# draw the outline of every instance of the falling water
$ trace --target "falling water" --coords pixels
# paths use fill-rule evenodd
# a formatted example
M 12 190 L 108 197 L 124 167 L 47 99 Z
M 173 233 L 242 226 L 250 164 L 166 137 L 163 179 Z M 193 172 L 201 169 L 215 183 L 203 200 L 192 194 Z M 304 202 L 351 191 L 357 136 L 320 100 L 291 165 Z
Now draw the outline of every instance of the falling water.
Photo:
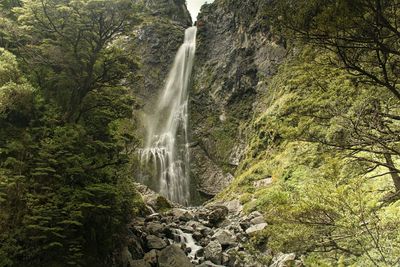
M 186 30 L 184 42 L 177 52 L 172 68 L 169 74 L 163 91 L 156 106 L 153 114 L 146 116 L 146 128 L 147 132 L 146 143 L 146 147 L 140 150 L 142 164 L 151 165 L 155 172 L 157 188 L 160 194 L 175 202 L 185 205 L 187 205 L 190 197 L 189 188 L 189 155 L 188 132 L 188 89 L 194 60 L 196 45 L 196 37 L 197 27 L 191 27 Z

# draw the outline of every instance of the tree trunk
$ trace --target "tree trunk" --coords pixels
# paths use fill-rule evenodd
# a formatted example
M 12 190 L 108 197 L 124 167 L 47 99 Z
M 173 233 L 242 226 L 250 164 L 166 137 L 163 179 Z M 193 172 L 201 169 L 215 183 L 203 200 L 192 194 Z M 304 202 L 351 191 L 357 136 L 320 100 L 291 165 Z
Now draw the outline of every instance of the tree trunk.
M 391 173 L 391 176 L 397 192 L 399 192 L 400 190 L 400 176 L 398 171 L 395 166 L 391 155 L 387 153 L 385 154 L 384 155 L 385 159 L 389 169 Z

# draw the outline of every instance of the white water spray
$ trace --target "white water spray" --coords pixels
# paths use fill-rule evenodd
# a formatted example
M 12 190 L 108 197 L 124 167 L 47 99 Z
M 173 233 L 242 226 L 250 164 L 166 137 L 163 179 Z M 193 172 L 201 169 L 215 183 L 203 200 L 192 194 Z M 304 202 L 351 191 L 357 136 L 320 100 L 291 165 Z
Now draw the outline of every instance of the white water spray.
M 152 165 L 155 172 L 157 188 L 159 193 L 169 199 L 180 204 L 187 205 L 190 198 L 189 185 L 189 157 L 188 130 L 188 89 L 193 66 L 196 46 L 196 37 L 197 27 L 191 27 L 186 30 L 184 42 L 177 52 L 172 68 L 168 76 L 165 87 L 156 106 L 153 114 L 146 116 L 146 128 L 147 132 L 146 143 L 146 147 L 140 150 L 142 164 Z

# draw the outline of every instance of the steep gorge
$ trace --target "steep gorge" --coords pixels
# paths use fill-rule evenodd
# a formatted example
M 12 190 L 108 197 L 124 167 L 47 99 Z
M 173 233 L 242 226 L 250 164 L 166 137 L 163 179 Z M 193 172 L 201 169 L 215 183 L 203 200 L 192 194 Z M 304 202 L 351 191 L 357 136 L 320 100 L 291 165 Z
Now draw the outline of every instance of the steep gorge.
M 190 0 L 24 0 L 1 2 L 0 8 L 0 267 L 43 266 L 187 267 L 388 266 L 397 266 L 400 261 L 400 92 L 400 37 L 400 0 L 296 0 L 263 1 L 253 0 L 217 0 L 203 6 L 194 28 L 186 5 Z
M 361 78 L 354 78 L 354 71 L 349 74 L 332 51 L 297 40 L 287 40 L 281 37 L 269 22 L 271 2 L 251 1 L 217 0 L 203 6 L 197 20 L 197 49 L 189 100 L 191 204 L 199 207 L 182 209 L 166 204 L 153 196 L 148 204 L 157 211 L 172 208 L 170 212 L 157 214 L 139 223 L 139 230 L 180 245 L 196 264 L 203 262 L 201 266 L 290 266 L 330 266 L 337 264 L 364 266 L 376 262 L 383 262 L 381 266 L 389 266 L 398 259 L 391 253 L 399 249 L 390 245 L 398 236 L 390 236 L 391 226 L 398 221 L 390 215 L 398 208 L 392 202 L 395 196 L 386 163 L 380 164 L 382 150 L 394 150 L 399 139 L 394 135 L 398 126 L 395 117 L 379 119 L 385 109 L 389 114 L 398 112 L 398 102 L 386 92 L 380 91 Z M 154 220 L 161 220 L 160 232 L 154 233 Z M 395 152 L 389 169 L 400 160 Z M 383 126 L 392 132 L 381 132 L 382 136 L 376 136 Z M 221 221 L 213 222 L 215 213 L 221 215 Z M 380 137 L 387 142 L 381 148 Z M 379 236 L 385 236 L 380 242 L 375 242 Z M 348 233 L 358 232 L 359 238 Z M 370 227 L 376 229 L 376 233 L 370 233 Z M 172 235 L 167 229 L 174 229 Z M 196 251 L 193 259 L 192 248 Z M 389 99 L 388 105 L 383 99 Z
M 189 109 L 191 165 L 190 169 L 192 202 L 198 204 L 216 195 L 230 184 L 242 159 L 248 142 L 247 129 L 261 98 L 267 91 L 268 81 L 276 71 L 286 52 L 280 39 L 272 35 L 262 16 L 266 4 L 255 1 L 246 1 L 239 4 L 234 1 L 216 1 L 215 3 L 204 5 L 197 21 L 198 33 L 197 50 L 192 78 L 192 88 L 189 94 Z M 167 72 L 172 63 L 171 57 L 177 49 L 186 20 L 170 23 L 158 10 L 160 6 L 154 4 L 150 8 L 157 17 L 151 20 L 138 30 L 138 55 L 144 60 L 140 68 L 143 78 L 143 88 L 138 90 L 144 99 L 155 99 L 161 90 Z M 147 101 L 144 110 L 153 108 L 154 103 Z M 176 30 L 166 29 L 168 24 Z M 142 50 L 147 48 L 153 46 L 152 50 Z M 171 12 L 176 12 L 176 8 L 171 8 Z M 168 37 L 164 34 L 168 30 Z M 243 10 L 249 11 L 243 14 Z M 174 24 L 183 27 L 178 28 Z M 158 29 L 155 33 L 152 29 Z
M 250 125 L 262 102 L 262 97 L 267 94 L 268 82 L 276 72 L 286 53 L 281 40 L 271 34 L 267 25 L 261 25 L 264 4 L 254 1 L 245 1 L 239 5 L 234 1 L 217 1 L 203 6 L 196 23 L 197 29 L 197 49 L 189 94 L 190 185 L 191 205 L 199 205 L 227 189 L 233 181 L 239 166 L 244 158 L 250 137 Z M 272 259 L 270 253 L 257 256 L 244 249 L 248 241 L 267 226 L 263 217 L 258 211 L 247 216 L 244 212 L 241 203 L 237 200 L 184 209 L 178 207 L 173 203 L 164 202 L 144 187 L 141 191 L 147 204 L 156 213 L 144 218 L 137 218 L 130 227 L 134 234 L 133 238 L 140 249 L 133 254 L 133 266 L 164 265 L 162 255 L 168 250 L 174 255 L 171 260 L 189 266 L 187 260 L 178 253 L 177 248 L 166 245 L 174 242 L 183 248 L 193 264 L 229 266 L 263 266 Z M 293 255 L 279 254 L 272 260 L 277 267 L 288 262 L 294 262 Z M 161 95 L 161 86 L 147 85 L 146 98 L 157 99 L 157 95 Z M 158 161 L 165 162 L 156 154 L 143 154 L 144 150 L 140 150 L 142 157 L 148 155 L 149 167 L 154 166 L 157 173 Z M 160 185 L 145 183 L 171 200 L 170 194 L 159 190 Z M 162 32 L 149 35 L 149 42 L 154 38 L 164 40 Z M 159 58 L 159 54 L 147 53 L 142 58 Z M 157 107 L 153 103 L 144 107 L 144 113 Z M 166 180 L 172 184 L 173 175 L 165 171 Z M 146 175 L 139 178 L 151 179 L 152 172 L 148 171 Z M 166 66 L 171 63 L 167 60 L 159 63 Z M 167 208 L 173 208 L 169 212 L 163 213 Z M 143 66 L 143 70 L 149 70 L 149 66 Z M 166 91 L 169 85 L 165 79 Z M 251 11 L 244 15 L 243 10 Z M 164 69 L 160 74 L 167 75 Z M 136 243 L 127 246 L 132 248 Z

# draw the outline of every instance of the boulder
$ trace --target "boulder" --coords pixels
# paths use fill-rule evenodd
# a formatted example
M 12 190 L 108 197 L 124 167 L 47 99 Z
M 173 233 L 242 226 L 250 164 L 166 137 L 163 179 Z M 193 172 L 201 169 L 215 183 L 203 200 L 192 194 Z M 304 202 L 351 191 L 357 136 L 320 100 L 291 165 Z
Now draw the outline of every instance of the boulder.
M 183 232 L 188 233 L 193 233 L 194 231 L 194 229 L 192 227 L 188 226 L 181 226 L 180 228 Z
M 227 207 L 220 205 L 222 206 L 211 206 L 209 209 L 211 210 L 208 216 L 208 218 L 209 222 L 213 225 L 216 225 L 221 222 L 224 221 L 229 212 Z
M 232 201 L 226 202 L 225 205 L 228 209 L 229 213 L 237 215 L 241 213 L 243 209 L 243 205 L 241 204 L 239 200 L 234 200 Z
M 260 223 L 262 224 L 257 224 L 250 227 L 246 230 L 246 234 L 251 235 L 252 235 L 260 231 L 261 231 L 267 227 L 267 223 Z
M 145 228 L 146 233 L 149 233 L 153 235 L 158 235 L 164 232 L 165 230 L 165 226 L 163 224 L 156 222 L 149 222 L 146 226 L 146 230 Z
M 157 252 L 156 250 L 152 250 L 148 253 L 146 253 L 143 259 L 144 261 L 152 266 L 155 266 L 157 263 Z
M 214 241 L 209 242 L 209 244 L 205 247 L 204 252 L 205 259 L 210 261 L 216 264 L 221 264 L 222 251 L 222 247 L 220 243 L 218 241 L 214 240 Z
M 154 213 L 146 217 L 145 221 L 147 222 L 156 221 L 156 222 L 161 220 L 162 218 L 162 216 L 158 213 Z
M 201 234 L 206 237 L 208 236 L 212 236 L 214 233 L 214 231 L 210 228 L 206 227 L 201 230 Z
M 193 214 L 189 211 L 184 209 L 179 208 L 175 208 L 169 211 L 168 215 L 172 216 L 181 221 L 188 222 L 194 219 L 194 218 Z
M 182 251 L 178 245 L 170 245 L 159 252 L 158 263 L 158 267 L 193 267 L 193 265 L 185 254 L 184 251 Z
M 150 267 L 152 266 L 144 261 L 146 260 L 134 260 L 130 262 L 130 267 Z
M 250 220 L 250 224 L 253 225 L 255 225 L 265 223 L 264 217 L 263 216 L 259 216 L 257 217 L 256 217 Z
M 227 230 L 221 229 L 220 229 L 216 231 L 212 238 L 216 239 L 222 246 L 227 246 L 234 245 L 236 242 L 236 238 L 234 234 Z
M 196 255 L 195 253 L 196 258 L 204 257 L 204 248 L 201 247 L 198 251 L 197 249 Z
M 253 182 L 254 187 L 258 188 L 265 187 L 271 185 L 273 181 L 272 177 L 267 177 L 267 178 L 256 181 Z
M 250 213 L 248 217 L 251 219 L 262 216 L 262 214 L 258 211 L 252 211 L 254 212 Z
M 192 221 L 194 220 L 187 222 L 185 226 L 191 227 L 192 228 L 197 231 L 200 231 L 206 227 L 201 223 L 197 221 Z
M 168 246 L 167 245 L 167 244 L 163 239 L 153 235 L 150 235 L 146 237 L 146 244 L 148 249 L 150 250 L 155 249 L 160 250 Z
M 293 253 L 289 254 L 279 253 L 274 257 L 272 262 L 274 262 L 269 266 L 272 267 L 285 267 L 294 266 L 295 262 L 296 255 Z

